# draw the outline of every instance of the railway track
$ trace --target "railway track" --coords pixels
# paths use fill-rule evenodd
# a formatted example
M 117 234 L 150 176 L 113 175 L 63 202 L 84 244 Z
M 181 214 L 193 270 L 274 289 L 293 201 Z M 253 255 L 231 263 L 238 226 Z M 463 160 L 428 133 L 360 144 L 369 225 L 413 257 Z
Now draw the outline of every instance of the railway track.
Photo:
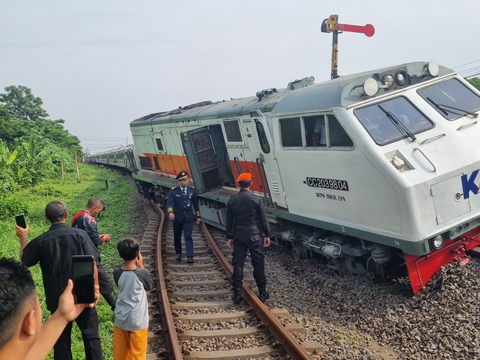
M 185 251 L 182 255 L 182 261 L 176 261 L 173 243 L 173 222 L 167 221 L 163 211 L 155 205 L 145 210 L 149 219 L 149 223 L 141 244 L 141 250 L 145 259 L 146 267 L 152 275 L 157 286 L 149 295 L 151 324 L 147 359 L 199 359 L 312 359 L 307 351 L 314 351 L 317 344 L 300 344 L 291 333 L 304 330 L 300 324 L 281 324 L 279 318 L 289 317 L 288 310 L 270 307 L 274 300 L 268 300 L 266 305 L 261 302 L 248 285 L 254 286 L 254 279 L 246 277 L 242 291 L 243 302 L 237 306 L 232 300 L 232 286 L 230 280 L 232 268 L 229 262 L 232 251 L 228 247 L 221 231 L 214 229 L 210 233 L 204 224 L 194 226 L 193 235 L 195 254 L 195 264 L 187 264 Z

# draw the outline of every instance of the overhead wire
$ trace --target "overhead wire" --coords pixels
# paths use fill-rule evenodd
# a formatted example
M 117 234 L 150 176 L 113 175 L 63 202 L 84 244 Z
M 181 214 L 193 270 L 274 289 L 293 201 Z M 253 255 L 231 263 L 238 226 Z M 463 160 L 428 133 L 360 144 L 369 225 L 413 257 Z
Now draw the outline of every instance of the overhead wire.
M 452 67 L 452 69 L 458 68 L 461 67 L 472 64 L 478 62 L 480 62 L 480 58 L 479 60 L 471 61 L 471 62 L 456 66 Z
M 466 76 L 463 77 L 466 79 L 468 79 L 476 77 L 480 75 L 480 72 L 478 72 L 478 73 Z
M 480 66 L 475 66 L 477 67 L 474 67 L 457 72 L 460 74 L 464 74 L 474 71 L 478 71 L 476 70 L 480 69 Z

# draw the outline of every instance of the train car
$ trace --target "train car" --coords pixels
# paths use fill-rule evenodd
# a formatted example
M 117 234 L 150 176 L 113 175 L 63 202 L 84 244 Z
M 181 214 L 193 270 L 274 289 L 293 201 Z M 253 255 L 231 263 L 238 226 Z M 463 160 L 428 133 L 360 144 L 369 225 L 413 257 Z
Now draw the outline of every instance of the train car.
M 480 125 L 477 119 L 480 107 L 480 93 L 452 70 L 431 61 L 409 63 L 342 77 L 316 84 L 312 77 L 295 80 L 282 89 L 271 88 L 259 91 L 254 96 L 217 102 L 206 101 L 140 118 L 130 124 L 140 166 L 134 177 L 141 191 L 163 202 L 170 188 L 177 185 L 174 177 L 180 170 L 187 170 L 200 194 L 202 220 L 223 229 L 226 222 L 225 202 L 238 191 L 234 180 L 240 172 L 252 172 L 252 190 L 264 200 L 276 242 L 288 246 L 300 258 L 316 254 L 325 256 L 332 267 L 341 272 L 385 279 L 391 269 L 403 266 L 407 269 L 414 294 L 423 288 L 442 266 L 455 260 L 464 263 L 466 252 L 480 243 L 479 151 Z
M 125 172 L 132 173 L 138 170 L 140 167 L 138 163 L 137 157 L 135 154 L 134 145 L 127 145 L 127 146 L 99 153 L 94 154 L 89 156 L 87 161 L 91 163 L 101 164 L 104 165 L 121 170 Z

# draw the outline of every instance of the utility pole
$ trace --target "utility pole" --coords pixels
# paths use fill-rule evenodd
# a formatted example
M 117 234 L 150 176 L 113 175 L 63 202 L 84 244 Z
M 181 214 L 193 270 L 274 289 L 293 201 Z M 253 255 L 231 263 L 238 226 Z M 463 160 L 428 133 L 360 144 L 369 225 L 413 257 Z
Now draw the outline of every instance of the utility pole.
M 321 31 L 328 33 L 332 33 L 333 37 L 332 46 L 331 75 L 331 79 L 339 77 L 338 72 L 338 34 L 339 34 L 345 31 L 350 32 L 362 33 L 369 37 L 373 36 L 375 32 L 375 28 L 371 24 L 367 24 L 363 26 L 344 24 L 338 24 L 338 15 L 332 15 L 326 19 L 322 22 Z

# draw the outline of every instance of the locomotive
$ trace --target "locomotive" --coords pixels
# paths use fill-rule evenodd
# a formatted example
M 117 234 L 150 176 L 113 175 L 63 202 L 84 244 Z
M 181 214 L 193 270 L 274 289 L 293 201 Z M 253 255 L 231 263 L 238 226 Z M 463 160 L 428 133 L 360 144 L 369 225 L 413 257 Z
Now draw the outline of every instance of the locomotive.
M 253 96 L 216 102 L 205 101 L 136 119 L 130 125 L 140 167 L 133 175 L 141 192 L 164 203 L 170 189 L 176 185 L 175 176 L 181 170 L 188 171 L 199 194 L 201 216 L 205 223 L 224 229 L 226 221 L 226 203 L 238 190 L 234 179 L 242 172 L 252 173 L 252 190 L 263 199 L 276 244 L 288 246 L 299 259 L 322 254 L 338 272 L 384 278 L 394 269 L 406 267 L 414 294 L 420 291 L 442 266 L 453 261 L 467 262 L 466 252 L 480 244 L 479 148 L 480 126 L 477 119 L 480 107 L 480 93 L 456 73 L 432 61 L 414 62 L 342 77 L 316 84 L 312 76 L 290 82 L 284 89 L 269 88 L 259 91 Z

